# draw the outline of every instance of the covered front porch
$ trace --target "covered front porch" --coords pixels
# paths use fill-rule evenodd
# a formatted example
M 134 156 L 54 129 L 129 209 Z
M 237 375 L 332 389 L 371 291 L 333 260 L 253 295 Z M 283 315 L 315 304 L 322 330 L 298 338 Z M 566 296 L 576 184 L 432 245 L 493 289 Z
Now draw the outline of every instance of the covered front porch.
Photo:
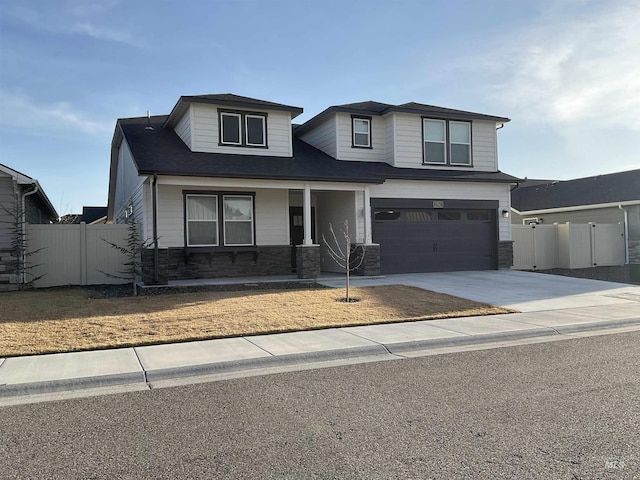
M 369 186 L 365 184 L 330 182 L 314 182 L 310 183 L 278 181 L 187 178 L 183 177 L 158 177 L 155 185 L 147 183 L 145 196 L 152 221 L 143 225 L 144 237 L 151 240 L 151 247 L 143 251 L 143 280 L 145 284 L 165 284 L 171 281 L 214 278 L 293 275 L 301 279 L 317 278 L 322 272 L 339 273 L 344 270 L 329 256 L 324 238 L 333 243 L 332 225 L 338 241 L 345 242 L 343 231 L 347 222 L 354 254 L 364 253 L 365 259 L 356 273 L 362 275 L 379 275 L 379 247 L 372 244 Z

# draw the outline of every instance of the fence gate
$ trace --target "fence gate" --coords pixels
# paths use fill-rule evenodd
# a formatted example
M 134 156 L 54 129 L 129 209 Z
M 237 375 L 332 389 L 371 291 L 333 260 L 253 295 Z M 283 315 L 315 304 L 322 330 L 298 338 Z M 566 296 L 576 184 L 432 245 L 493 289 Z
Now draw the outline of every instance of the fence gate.
M 622 224 L 575 224 L 568 223 L 548 225 L 512 225 L 512 237 L 514 241 L 514 269 L 524 269 L 528 270 L 560 268 L 574 269 L 601 266 L 616 266 L 625 264 L 625 244 L 624 229 Z
M 128 281 L 110 277 L 100 271 L 117 275 L 125 269 L 124 264 L 128 261 L 127 256 L 110 246 L 105 240 L 121 245 L 126 246 L 128 231 L 128 225 L 113 224 L 89 225 L 83 223 L 66 225 L 27 225 L 27 250 L 36 253 L 28 257 L 28 264 L 34 266 L 29 273 L 36 276 L 44 275 L 33 284 L 37 287 L 45 287 L 69 285 L 116 284 L 126 283 Z

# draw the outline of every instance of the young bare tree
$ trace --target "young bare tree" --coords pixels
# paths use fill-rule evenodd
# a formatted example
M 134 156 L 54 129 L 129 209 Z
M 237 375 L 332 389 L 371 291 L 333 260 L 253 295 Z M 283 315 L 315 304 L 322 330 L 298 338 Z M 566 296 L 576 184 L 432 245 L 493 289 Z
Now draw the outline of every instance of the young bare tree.
M 351 237 L 349 233 L 349 227 L 348 220 L 345 220 L 342 232 L 343 242 L 338 241 L 331 222 L 329 228 L 331 235 L 331 241 L 327 241 L 323 233 L 322 238 L 325 245 L 330 256 L 339 266 L 345 270 L 346 280 L 345 302 L 350 303 L 349 289 L 350 287 L 350 273 L 358 269 L 364 261 L 365 255 L 365 247 L 363 244 L 361 254 L 353 257 Z
M 109 277 L 132 281 L 133 296 L 137 296 L 137 280 L 142 274 L 142 252 L 149 246 L 150 242 L 142 240 L 138 226 L 134 219 L 133 210 L 131 206 L 131 213 L 128 219 L 129 226 L 126 245 L 120 245 L 102 238 L 102 240 L 123 254 L 127 256 L 127 261 L 124 265 L 124 269 L 118 274 L 112 274 L 100 270 L 100 272 Z

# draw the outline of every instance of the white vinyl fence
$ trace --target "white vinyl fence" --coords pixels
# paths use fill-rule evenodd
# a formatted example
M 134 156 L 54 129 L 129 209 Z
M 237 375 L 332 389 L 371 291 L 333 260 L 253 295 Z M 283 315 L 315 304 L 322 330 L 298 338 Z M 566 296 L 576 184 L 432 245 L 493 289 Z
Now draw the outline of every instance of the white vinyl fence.
M 83 223 L 66 225 L 27 225 L 27 249 L 31 252 L 39 251 L 28 258 L 28 264 L 37 266 L 29 272 L 35 276 L 44 275 L 33 284 L 37 287 L 45 287 L 70 285 L 119 284 L 128 281 L 107 276 L 101 271 L 117 275 L 125 269 L 124 264 L 128 261 L 127 256 L 108 244 L 104 239 L 125 247 L 128 234 L 128 225 L 103 224 L 99 225 L 87 225 Z
M 526 270 L 560 268 L 573 269 L 601 266 L 610 266 L 623 265 L 625 261 L 625 241 L 623 224 L 575 224 L 568 223 L 548 225 L 512 225 L 512 236 L 514 243 L 514 263 L 513 268 Z

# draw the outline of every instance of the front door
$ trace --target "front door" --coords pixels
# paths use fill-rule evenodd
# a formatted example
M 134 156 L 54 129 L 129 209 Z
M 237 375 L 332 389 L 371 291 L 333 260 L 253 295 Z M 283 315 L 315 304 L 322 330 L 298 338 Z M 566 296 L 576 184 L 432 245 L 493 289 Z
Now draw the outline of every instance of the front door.
M 292 271 L 296 272 L 296 246 L 302 244 L 304 240 L 304 230 L 303 211 L 303 207 L 290 207 L 289 218 L 290 235 L 291 255 L 291 265 Z M 311 220 L 312 238 L 315 238 L 315 210 L 312 206 L 311 211 Z

